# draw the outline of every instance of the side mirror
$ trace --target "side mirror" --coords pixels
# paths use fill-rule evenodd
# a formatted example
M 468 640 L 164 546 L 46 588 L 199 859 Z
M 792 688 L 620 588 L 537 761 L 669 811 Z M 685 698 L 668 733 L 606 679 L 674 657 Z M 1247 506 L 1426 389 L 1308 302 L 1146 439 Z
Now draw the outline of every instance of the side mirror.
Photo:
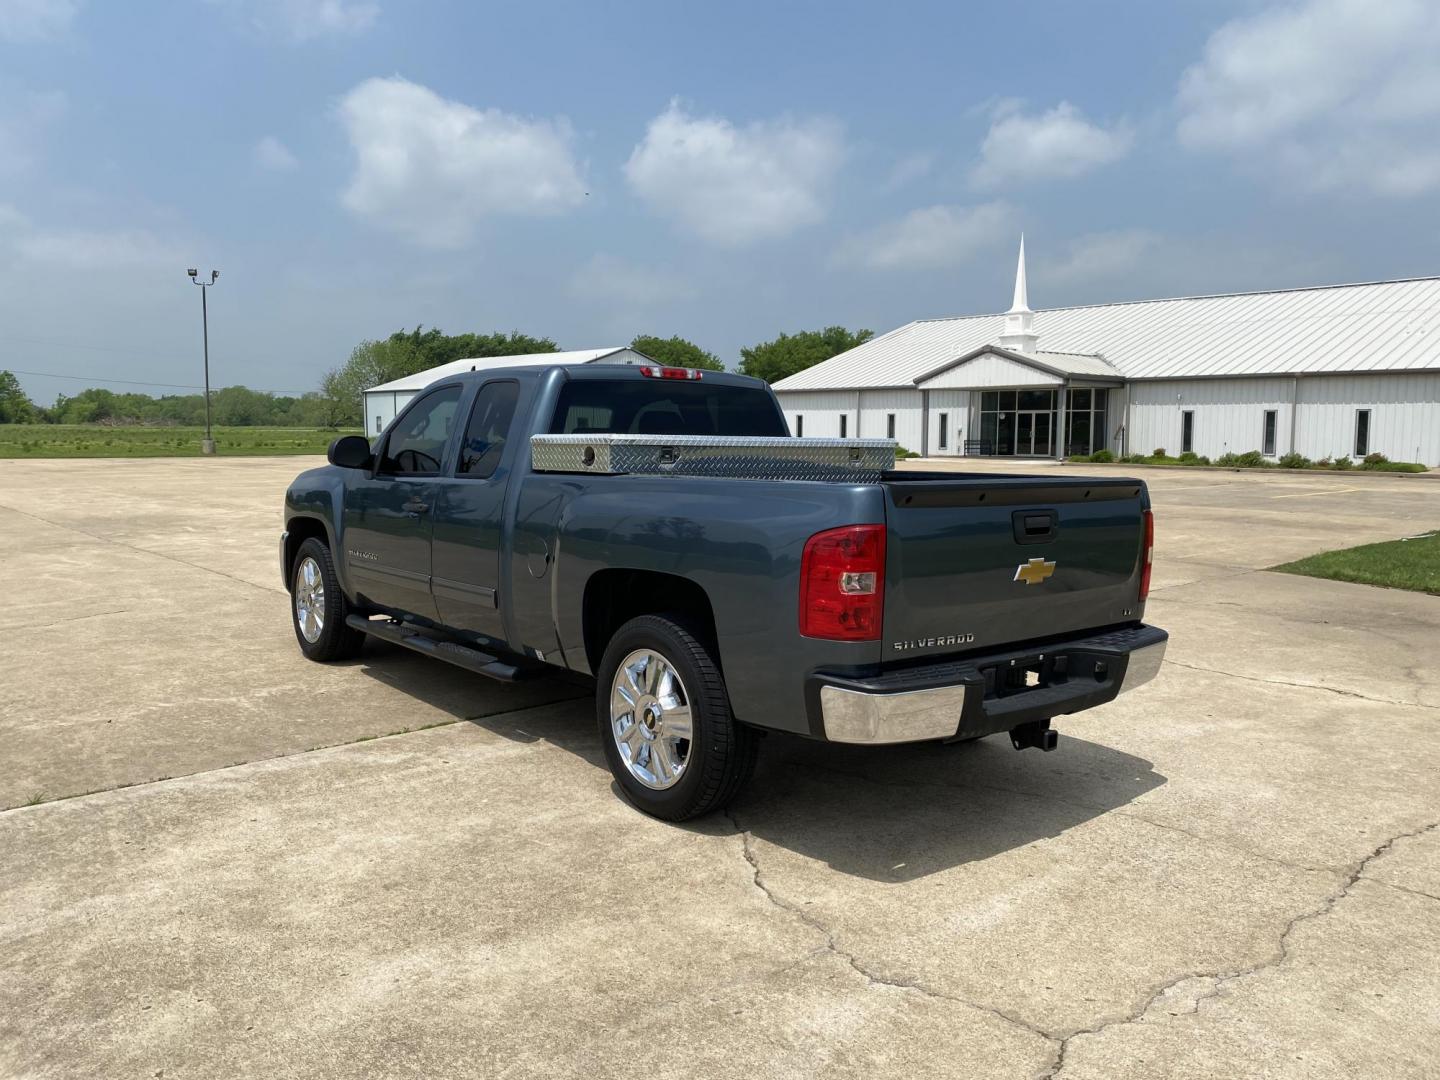
M 347 435 L 332 441 L 327 452 L 327 458 L 330 464 L 343 468 L 358 469 L 368 468 L 372 460 L 370 444 L 365 437 L 357 435 Z

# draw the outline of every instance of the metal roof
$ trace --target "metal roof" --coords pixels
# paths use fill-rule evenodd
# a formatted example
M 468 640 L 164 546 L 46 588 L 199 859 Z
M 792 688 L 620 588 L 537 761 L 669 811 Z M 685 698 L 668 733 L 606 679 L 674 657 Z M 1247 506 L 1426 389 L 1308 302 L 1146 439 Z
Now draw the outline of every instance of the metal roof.
M 913 381 L 920 385 L 977 357 L 990 353 L 1057 375 L 1117 379 L 1123 378 L 1122 374 L 1099 355 L 1067 353 L 1041 350 L 1029 355 L 998 346 L 988 345 L 979 348 L 917 376 Z
M 369 388 L 365 392 L 417 391 L 439 379 L 471 371 L 505 367 L 580 364 L 593 363 L 616 354 L 634 352 L 626 346 L 599 349 L 579 350 L 461 359 Z
M 1292 374 L 1440 370 L 1440 277 L 1358 284 L 1118 303 L 1038 310 L 1033 323 L 1042 343 L 1056 350 L 1092 356 L 1097 354 L 1129 379 L 1223 377 Z M 916 379 L 996 341 L 1003 330 L 1003 314 L 915 321 L 776 383 L 775 390 L 815 390 L 912 386 Z

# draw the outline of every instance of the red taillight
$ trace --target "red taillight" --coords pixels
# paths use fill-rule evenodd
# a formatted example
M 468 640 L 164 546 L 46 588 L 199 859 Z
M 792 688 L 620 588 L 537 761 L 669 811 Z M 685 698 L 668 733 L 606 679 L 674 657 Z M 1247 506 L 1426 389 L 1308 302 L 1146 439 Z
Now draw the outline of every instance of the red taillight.
M 691 369 L 671 367 L 647 366 L 641 366 L 640 371 L 643 376 L 664 379 L 697 380 L 702 379 L 702 372 L 697 369 Z
M 799 621 L 801 634 L 808 637 L 850 641 L 878 640 L 881 634 L 884 594 L 886 527 L 879 524 L 865 524 L 828 530 L 814 535 L 806 543 L 802 554 Z
M 1141 603 L 1147 599 L 1150 588 L 1153 556 L 1154 535 L 1153 512 L 1146 509 L 1143 513 L 1143 548 L 1139 596 Z

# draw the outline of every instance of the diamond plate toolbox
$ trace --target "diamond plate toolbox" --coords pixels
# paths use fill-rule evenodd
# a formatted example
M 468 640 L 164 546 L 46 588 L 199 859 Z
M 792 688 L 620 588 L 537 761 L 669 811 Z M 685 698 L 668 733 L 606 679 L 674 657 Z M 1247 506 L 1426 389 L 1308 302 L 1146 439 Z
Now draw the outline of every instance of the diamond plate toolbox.
M 705 476 L 750 479 L 878 482 L 884 472 L 894 469 L 897 445 L 893 440 L 768 437 L 732 437 L 671 435 L 577 434 L 531 436 L 532 466 L 536 471 L 605 474 Z

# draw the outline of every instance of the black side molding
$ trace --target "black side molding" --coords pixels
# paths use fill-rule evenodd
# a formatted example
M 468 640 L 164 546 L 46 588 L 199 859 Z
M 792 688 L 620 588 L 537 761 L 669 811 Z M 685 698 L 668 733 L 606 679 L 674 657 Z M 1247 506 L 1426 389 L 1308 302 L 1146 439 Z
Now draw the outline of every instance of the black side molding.
M 354 629 L 499 681 L 513 682 L 522 677 L 521 669 L 488 653 L 453 642 L 430 636 L 413 627 L 391 621 L 371 620 L 353 614 L 346 617 L 346 624 Z

